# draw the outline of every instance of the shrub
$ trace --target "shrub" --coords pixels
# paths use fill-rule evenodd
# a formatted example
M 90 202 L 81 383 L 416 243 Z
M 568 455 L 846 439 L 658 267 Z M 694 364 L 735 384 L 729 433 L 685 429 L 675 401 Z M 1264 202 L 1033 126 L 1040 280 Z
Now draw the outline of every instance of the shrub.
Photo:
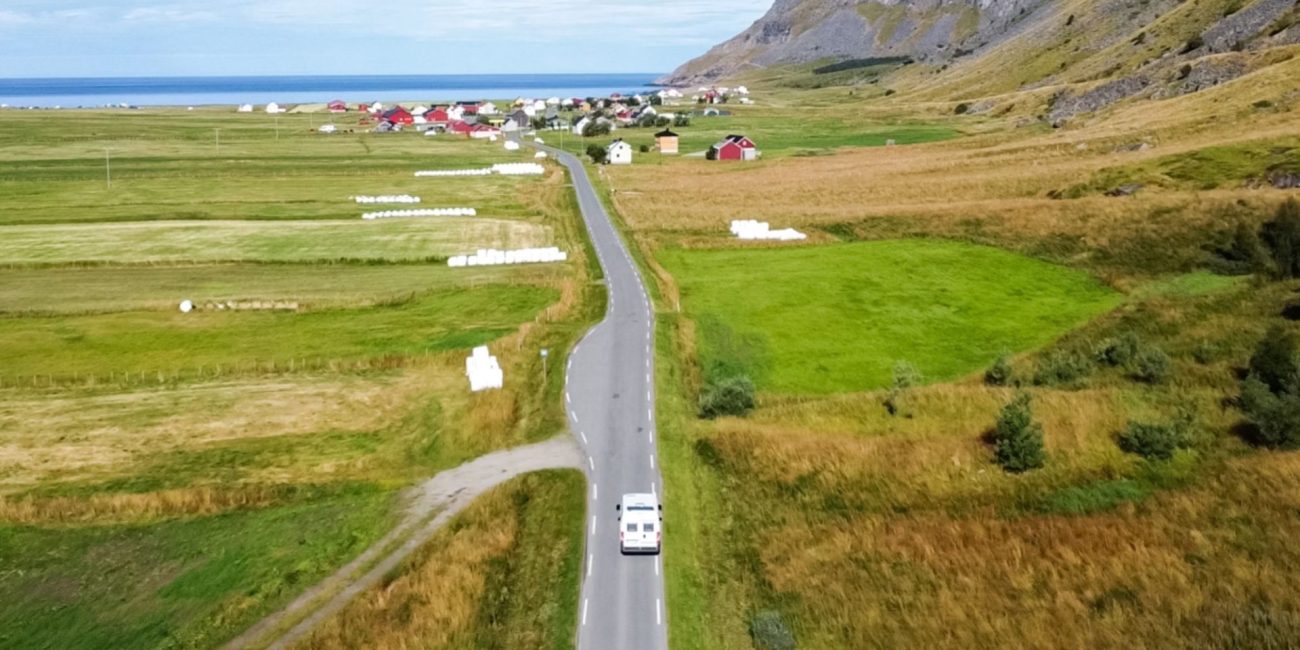
M 701 418 L 710 419 L 727 416 L 744 416 L 756 407 L 756 388 L 748 376 L 740 375 L 709 382 L 704 388 L 699 401 L 699 414 Z
M 902 409 L 902 402 L 908 390 L 922 383 L 923 379 L 921 374 L 916 368 L 906 361 L 899 361 L 893 367 L 893 378 L 890 391 L 884 402 L 885 407 L 890 415 L 897 415 Z
M 793 634 L 784 621 L 780 612 L 773 610 L 763 610 L 754 615 L 750 623 L 750 633 L 755 647 L 759 650 L 793 650 L 797 647 Z
M 649 145 L 643 144 L 639 146 L 639 152 L 644 154 L 645 153 L 649 153 L 650 149 Z
M 1293 278 L 1300 277 L 1300 203 L 1293 198 L 1279 206 L 1274 219 L 1263 226 L 1261 234 L 1271 250 L 1276 274 L 1282 278 Z
M 1279 392 L 1273 392 L 1263 381 L 1251 376 L 1243 384 L 1243 389 L 1240 401 L 1243 411 L 1255 428 L 1248 436 L 1249 442 L 1264 447 L 1286 449 L 1294 449 L 1300 447 L 1300 390 L 1293 385 Z
M 958 115 L 966 114 L 970 108 L 970 104 L 962 102 L 958 104 L 955 108 L 954 113 Z
M 1113 367 L 1123 367 L 1133 362 L 1141 347 L 1141 343 L 1138 337 L 1133 332 L 1127 332 L 1123 335 L 1105 340 L 1094 350 L 1094 358 L 1099 363 Z
M 1146 459 L 1161 461 L 1171 459 L 1177 450 L 1191 447 L 1191 437 L 1189 433 L 1189 420 L 1180 419 L 1170 423 L 1158 424 L 1135 422 L 1130 422 L 1127 428 L 1118 436 L 1117 443 L 1124 452 L 1138 455 Z
M 1204 46 L 1203 38 L 1198 34 L 1187 41 L 1180 53 L 1185 54 L 1192 52 Z
M 680 127 L 686 127 L 690 126 L 691 122 L 691 118 L 687 115 L 683 114 L 679 114 L 674 117 L 673 122 L 673 126 Z
M 597 144 L 591 144 L 586 148 L 586 153 L 595 164 L 604 164 L 607 160 L 607 151 L 605 147 Z
M 1007 356 L 1003 355 L 997 358 L 993 364 L 985 373 L 984 380 L 987 385 L 994 386 L 1006 386 L 1011 384 L 1013 380 L 1013 370 Z
M 584 127 L 582 135 L 585 137 L 597 137 L 607 135 L 611 132 L 612 126 L 609 122 L 598 120 L 593 120 Z
M 1297 342 L 1295 336 L 1283 326 L 1276 325 L 1268 331 L 1257 347 L 1249 362 L 1249 376 L 1265 384 L 1272 393 L 1279 393 L 1297 384 L 1297 375 L 1300 371 L 1300 364 L 1297 360 Z
M 674 119 L 667 116 L 658 116 L 656 119 L 655 124 L 657 127 L 662 128 L 670 126 L 673 123 Z
M 1140 350 L 1127 367 L 1131 377 L 1144 383 L 1155 384 L 1164 382 L 1170 373 L 1172 365 L 1171 359 L 1161 348 L 1153 346 L 1146 346 Z
M 1033 381 L 1038 385 L 1053 386 L 1072 384 L 1088 376 L 1092 371 L 1093 367 L 1091 362 L 1086 355 L 1076 352 L 1059 350 L 1050 353 L 1040 361 Z
M 993 443 L 995 460 L 1005 471 L 1018 473 L 1040 468 L 1045 464 L 1045 457 L 1042 427 L 1033 420 L 1029 394 L 1020 393 L 1002 409 L 991 439 Z

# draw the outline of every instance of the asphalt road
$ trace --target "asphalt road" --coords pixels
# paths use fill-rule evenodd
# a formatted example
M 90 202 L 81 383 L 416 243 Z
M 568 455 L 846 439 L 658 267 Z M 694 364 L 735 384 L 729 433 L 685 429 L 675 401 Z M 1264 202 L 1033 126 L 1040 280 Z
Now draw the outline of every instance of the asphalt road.
M 638 270 L 591 184 L 585 167 L 572 155 L 528 142 L 545 151 L 569 170 L 583 217 L 603 269 L 610 299 L 605 319 L 578 343 L 567 365 L 565 397 L 571 426 L 586 456 L 590 479 L 587 557 L 579 613 L 578 649 L 583 650 L 659 650 L 668 647 L 661 556 L 623 556 L 619 551 L 617 506 L 623 493 L 661 493 L 663 484 L 658 468 L 654 407 L 654 319 L 646 290 Z M 672 530 L 666 530 L 662 541 L 665 547 L 672 543 Z

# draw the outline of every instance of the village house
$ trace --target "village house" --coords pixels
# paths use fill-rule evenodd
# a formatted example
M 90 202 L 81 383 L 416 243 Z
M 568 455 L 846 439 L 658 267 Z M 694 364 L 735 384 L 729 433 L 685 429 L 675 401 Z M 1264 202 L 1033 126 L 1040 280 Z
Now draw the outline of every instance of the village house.
M 435 107 L 425 112 L 424 117 L 426 123 L 436 126 L 445 126 L 451 122 L 451 118 L 446 109 L 439 107 Z
M 738 161 L 754 161 L 759 157 L 759 151 L 753 141 L 742 135 L 729 135 L 723 140 L 717 143 L 709 150 L 707 158 L 711 160 Z
M 399 105 L 383 113 L 383 119 L 396 125 L 414 125 L 414 118 L 410 111 Z
M 327 108 L 330 113 L 346 113 L 348 110 L 346 103 L 340 100 L 335 100 L 328 103 Z
M 493 102 L 483 102 L 478 109 L 478 113 L 482 115 L 497 115 L 501 113 L 498 107 Z
M 474 124 L 470 129 L 469 136 L 473 139 L 495 139 L 502 134 L 502 130 L 486 124 Z
M 628 165 L 632 164 L 633 158 L 633 149 L 630 144 L 621 139 L 616 139 L 606 148 L 606 159 L 608 164 L 617 165 Z
M 679 135 L 669 130 L 665 130 L 655 135 L 657 149 L 663 154 L 675 155 L 679 153 Z
M 518 109 L 507 116 L 506 125 L 513 125 L 514 130 L 523 130 L 531 127 L 531 119 L 534 115 L 529 115 L 524 109 Z

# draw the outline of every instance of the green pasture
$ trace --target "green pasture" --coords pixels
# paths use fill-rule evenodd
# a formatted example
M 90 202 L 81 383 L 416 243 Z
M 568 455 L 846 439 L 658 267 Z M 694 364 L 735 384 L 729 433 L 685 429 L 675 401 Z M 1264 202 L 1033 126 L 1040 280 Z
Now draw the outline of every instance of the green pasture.
M 894 364 L 905 361 L 917 367 L 928 381 L 948 380 L 980 370 L 1002 353 L 1040 347 L 1119 303 L 1121 297 L 1084 273 L 991 248 L 944 241 L 900 240 L 807 247 L 664 252 L 662 260 L 681 286 L 683 308 L 700 326 L 700 361 L 707 373 L 748 372 L 762 389 L 779 393 L 822 394 L 880 388 L 890 384 Z

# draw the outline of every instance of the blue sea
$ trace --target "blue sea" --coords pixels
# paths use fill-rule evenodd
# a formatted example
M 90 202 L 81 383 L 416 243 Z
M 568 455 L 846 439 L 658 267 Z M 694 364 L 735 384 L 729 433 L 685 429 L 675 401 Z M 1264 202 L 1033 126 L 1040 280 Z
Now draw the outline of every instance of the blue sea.
M 133 106 L 179 106 L 318 103 L 341 99 L 351 104 L 378 101 L 448 101 L 486 99 L 511 99 L 521 96 L 544 98 L 553 96 L 582 97 L 645 91 L 659 75 L 646 73 L 640 74 L 430 75 L 233 77 L 105 78 L 0 79 L 0 103 L 13 107 L 96 107 L 125 104 Z

